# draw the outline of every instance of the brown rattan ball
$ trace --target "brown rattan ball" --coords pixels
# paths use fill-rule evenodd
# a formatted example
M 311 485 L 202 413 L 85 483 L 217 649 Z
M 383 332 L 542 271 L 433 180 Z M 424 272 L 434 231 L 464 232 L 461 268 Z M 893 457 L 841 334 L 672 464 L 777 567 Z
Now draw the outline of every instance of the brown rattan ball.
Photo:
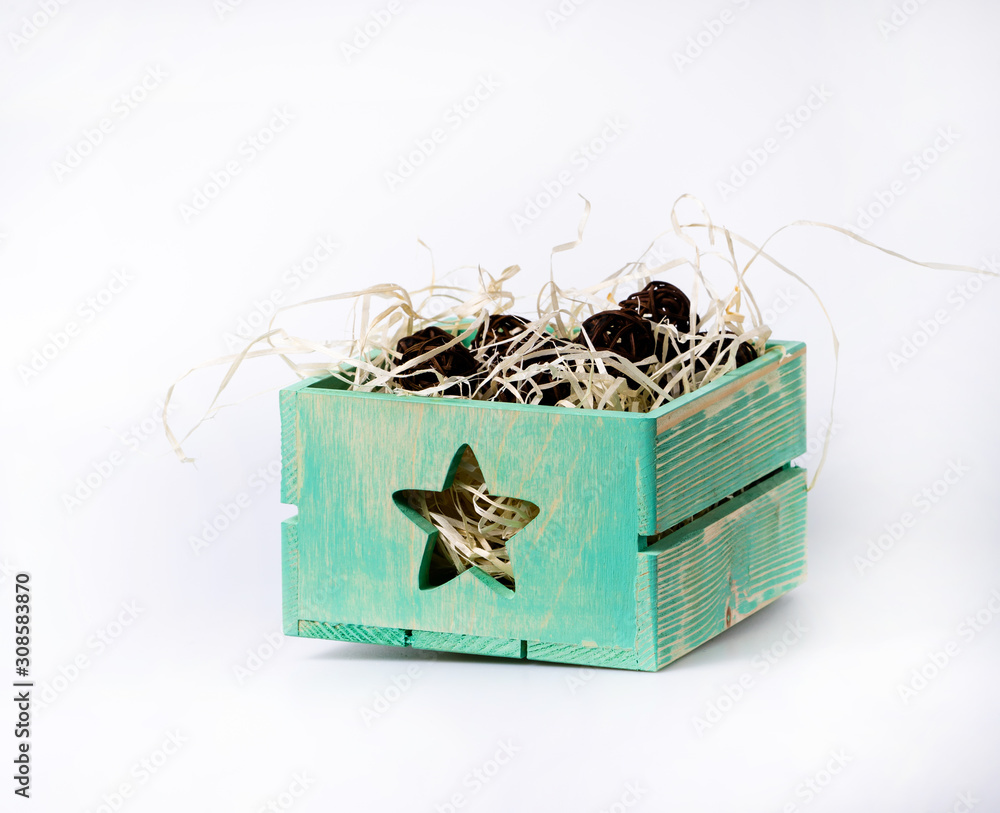
M 666 322 L 675 326 L 681 333 L 690 332 L 690 300 L 682 290 L 670 283 L 663 281 L 652 281 L 646 287 L 618 303 L 621 308 L 634 311 L 640 316 L 657 324 Z
M 487 320 L 480 326 L 472 341 L 472 346 L 474 350 L 501 342 L 506 342 L 505 347 L 509 345 L 509 340 L 514 336 L 522 332 L 528 323 L 526 319 L 512 314 L 490 315 Z
M 655 354 L 656 343 L 650 323 L 633 310 L 616 310 L 596 313 L 583 322 L 577 342 L 586 346 L 588 337 L 595 350 L 611 350 L 634 364 Z
M 727 351 L 738 338 L 737 334 L 727 331 L 726 333 L 713 337 L 710 341 L 707 348 L 695 359 L 695 370 L 701 372 L 707 371 L 710 365 L 718 359 L 721 354 Z M 736 350 L 736 366 L 739 367 L 752 361 L 757 357 L 756 351 L 751 343 L 744 341 L 739 344 Z M 698 336 L 705 336 L 705 333 L 699 333 Z
M 513 382 L 507 387 L 498 379 L 498 388 L 492 400 L 507 403 L 525 403 L 552 406 L 571 394 L 571 387 L 568 382 L 556 379 L 544 365 L 559 361 L 561 349 L 566 349 L 574 346 L 572 342 L 554 337 L 547 337 L 534 345 L 527 359 L 519 366 L 523 369 L 536 365 L 542 365 L 530 377 Z M 532 334 L 528 333 L 523 339 L 515 339 L 506 357 L 517 357 L 519 348 Z
M 410 391 L 420 391 L 440 384 L 438 373 L 443 377 L 456 376 L 469 377 L 473 380 L 456 382 L 444 390 L 441 394 L 456 395 L 470 395 L 478 383 L 479 364 L 471 352 L 460 343 L 437 353 L 392 380 L 396 385 Z M 400 366 L 436 348 L 442 347 L 452 341 L 455 337 L 438 327 L 432 326 L 400 339 L 397 343 L 396 350 L 400 357 L 396 364 Z

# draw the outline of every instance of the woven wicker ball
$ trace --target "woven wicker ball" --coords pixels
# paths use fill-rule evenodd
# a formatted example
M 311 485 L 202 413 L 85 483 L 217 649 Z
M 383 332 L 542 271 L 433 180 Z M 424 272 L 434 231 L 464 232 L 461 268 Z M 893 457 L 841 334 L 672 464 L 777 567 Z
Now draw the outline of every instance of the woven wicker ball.
M 736 333 L 727 332 L 712 338 L 708 345 L 695 360 L 695 370 L 701 372 L 707 371 L 710 365 L 724 352 L 729 350 L 733 343 L 738 337 Z M 736 350 L 736 366 L 739 367 L 754 360 L 757 356 L 756 352 L 752 344 L 744 341 L 740 343 Z M 699 333 L 698 336 L 705 336 L 705 333 Z
M 584 321 L 576 341 L 586 346 L 588 337 L 595 350 L 609 350 L 634 363 L 642 360 L 654 354 L 656 345 L 650 322 L 631 310 L 617 310 L 596 313 Z
M 480 327 L 472 341 L 472 346 L 474 350 L 501 342 L 505 342 L 523 331 L 528 322 L 526 319 L 512 314 L 502 314 L 489 317 Z
M 478 384 L 480 369 L 479 364 L 471 352 L 460 343 L 431 356 L 393 380 L 395 385 L 410 391 L 420 391 L 438 385 L 440 381 L 439 377 L 460 376 L 468 377 L 472 380 L 455 382 L 444 390 L 441 394 L 469 396 Z M 400 339 L 397 343 L 396 350 L 400 357 L 396 364 L 400 366 L 436 348 L 443 347 L 456 337 L 433 325 Z
M 675 326 L 681 333 L 690 332 L 690 300 L 682 290 L 672 284 L 664 281 L 652 281 L 646 287 L 623 300 L 618 305 L 623 309 L 633 311 L 642 317 L 658 324 L 666 322 Z
M 568 382 L 556 379 L 547 368 L 548 364 L 559 363 L 560 351 L 576 347 L 572 342 L 554 337 L 546 336 L 539 341 L 533 342 L 529 354 L 530 358 L 514 365 L 503 377 L 516 375 L 517 371 L 540 365 L 528 378 L 512 381 L 510 386 L 504 386 L 502 378 L 497 380 L 497 390 L 491 400 L 508 403 L 527 403 L 552 406 L 571 394 L 571 387 Z M 507 360 L 518 358 L 523 348 L 536 334 L 526 333 L 524 337 L 518 337 L 512 344 L 506 356 Z

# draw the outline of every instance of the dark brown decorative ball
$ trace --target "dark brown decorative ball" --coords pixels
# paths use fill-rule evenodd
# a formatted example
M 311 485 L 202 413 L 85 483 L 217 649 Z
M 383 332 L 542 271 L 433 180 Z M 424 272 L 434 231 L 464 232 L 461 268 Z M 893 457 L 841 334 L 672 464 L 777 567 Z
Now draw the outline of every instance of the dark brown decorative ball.
M 679 288 L 665 281 L 652 281 L 646 287 L 623 300 L 618 305 L 623 309 L 634 311 L 640 316 L 657 324 L 666 322 L 675 326 L 681 333 L 690 332 L 690 300 Z
M 432 356 L 392 380 L 397 386 L 412 391 L 420 391 L 440 384 L 437 372 L 443 377 L 456 376 L 472 377 L 472 380 L 456 382 L 444 390 L 441 394 L 470 396 L 478 383 L 479 364 L 471 352 L 459 343 Z M 436 348 L 443 347 L 456 337 L 433 325 L 400 339 L 395 350 L 401 355 L 395 365 L 400 366 Z
M 626 359 L 635 363 L 647 358 L 655 353 L 656 344 L 650 323 L 633 310 L 616 310 L 596 313 L 583 322 L 577 342 L 586 346 L 588 337 L 595 350 L 611 350 Z
M 695 359 L 695 371 L 704 372 L 708 370 L 709 366 L 719 358 L 721 354 L 727 351 L 738 338 L 737 334 L 727 331 L 726 333 L 713 337 L 706 348 Z M 736 366 L 739 367 L 754 360 L 757 356 L 755 349 L 751 343 L 744 341 L 739 344 L 736 350 Z M 697 336 L 705 336 L 707 333 L 698 333 Z
M 525 403 L 554 406 L 557 402 L 571 395 L 571 385 L 567 382 L 554 378 L 545 365 L 559 361 L 561 351 L 576 347 L 572 342 L 554 337 L 546 337 L 540 341 L 535 343 L 520 367 L 524 369 L 536 365 L 541 365 L 530 377 L 505 385 L 502 381 L 498 381 L 498 388 L 492 400 L 509 403 Z M 527 333 L 523 340 L 515 340 L 514 345 L 508 353 L 508 357 L 517 356 L 519 351 L 518 345 L 529 340 L 533 334 Z
M 491 315 L 479 328 L 472 341 L 472 348 L 477 350 L 484 346 L 495 344 L 499 342 L 504 342 L 523 331 L 528 322 L 526 319 L 512 314 Z

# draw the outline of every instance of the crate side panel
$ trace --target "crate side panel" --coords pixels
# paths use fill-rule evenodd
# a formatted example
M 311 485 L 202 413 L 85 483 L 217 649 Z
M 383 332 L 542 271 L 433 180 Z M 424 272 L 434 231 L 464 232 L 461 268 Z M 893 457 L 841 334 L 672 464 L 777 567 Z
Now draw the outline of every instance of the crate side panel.
M 497 639 L 479 636 L 450 634 L 418 630 L 413 630 L 409 637 L 408 644 L 411 648 L 520 659 L 522 655 L 521 641 L 514 639 Z
M 281 428 L 281 451 L 282 465 L 280 489 L 281 493 L 281 502 L 294 505 L 298 503 L 299 477 L 298 412 L 297 408 L 298 388 L 287 388 L 279 391 L 279 401 Z
M 740 610 L 741 614 L 746 614 L 773 600 L 804 581 L 807 574 L 806 542 L 807 494 L 807 474 L 805 469 L 792 469 L 795 473 L 781 489 L 769 493 L 768 498 L 773 501 L 773 509 L 765 526 L 762 518 L 759 532 L 748 548 L 748 581 Z
M 639 554 L 637 559 L 636 599 L 637 619 L 636 641 L 635 646 L 637 662 L 636 668 L 645 671 L 656 671 L 658 652 L 656 626 L 657 622 L 656 589 L 656 559 Z
M 657 513 L 656 532 L 660 533 L 782 466 L 805 451 L 805 352 L 802 348 L 779 360 L 759 368 L 755 374 L 734 380 L 733 384 L 714 390 L 705 400 L 694 399 L 682 410 L 661 418 L 656 444 Z
M 787 468 L 692 523 L 678 530 L 639 555 L 654 558 L 656 571 L 658 666 L 662 667 L 728 628 L 800 582 L 804 571 L 804 469 Z
M 283 630 L 286 635 L 298 635 L 299 609 L 299 566 L 297 523 L 297 517 L 291 517 L 281 523 L 282 541 L 281 559 L 282 563 L 282 606 Z
M 643 423 L 563 410 L 534 410 L 444 399 L 359 397 L 353 393 L 303 391 L 299 401 L 299 504 L 300 598 L 302 616 L 314 620 L 511 639 L 632 647 L 636 636 L 635 588 L 637 523 L 636 462 L 643 449 Z M 431 535 L 403 514 L 392 495 L 402 489 L 442 490 L 452 462 L 464 444 L 471 447 L 483 470 L 489 493 L 532 501 L 542 512 L 508 544 L 517 587 L 513 593 L 492 588 L 471 569 L 433 589 L 419 586 L 419 571 Z

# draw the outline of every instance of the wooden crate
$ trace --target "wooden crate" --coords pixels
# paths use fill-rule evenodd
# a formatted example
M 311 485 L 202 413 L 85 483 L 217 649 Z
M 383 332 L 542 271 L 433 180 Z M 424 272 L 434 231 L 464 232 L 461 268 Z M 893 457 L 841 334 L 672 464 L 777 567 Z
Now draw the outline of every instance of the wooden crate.
M 298 506 L 298 515 L 282 523 L 283 629 L 290 635 L 650 671 L 659 669 L 801 583 L 805 577 L 805 471 L 789 464 L 805 450 L 805 345 L 775 341 L 758 359 L 652 412 L 640 414 L 345 391 L 329 378 L 308 379 L 281 391 L 283 502 Z M 541 513 L 508 543 L 516 589 L 508 590 L 476 567 L 438 586 L 429 586 L 422 575 L 433 533 L 409 517 L 393 498 L 405 489 L 444 490 L 466 445 L 476 454 L 491 494 L 521 498 L 537 505 Z

